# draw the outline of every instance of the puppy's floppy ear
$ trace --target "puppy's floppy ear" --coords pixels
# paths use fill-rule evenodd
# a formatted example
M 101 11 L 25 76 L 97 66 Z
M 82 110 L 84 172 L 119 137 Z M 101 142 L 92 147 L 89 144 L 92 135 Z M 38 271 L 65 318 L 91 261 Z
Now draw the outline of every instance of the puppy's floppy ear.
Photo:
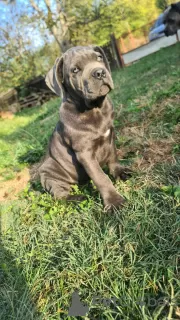
M 57 58 L 54 65 L 47 74 L 45 80 L 45 81 L 47 85 L 56 95 L 61 96 L 61 92 L 62 94 L 64 92 L 63 77 L 63 55 L 61 58 Z
M 104 62 L 106 66 L 106 67 L 111 74 L 110 66 L 107 58 L 104 51 L 101 47 L 97 46 L 93 46 L 94 51 L 99 52 L 103 57 Z

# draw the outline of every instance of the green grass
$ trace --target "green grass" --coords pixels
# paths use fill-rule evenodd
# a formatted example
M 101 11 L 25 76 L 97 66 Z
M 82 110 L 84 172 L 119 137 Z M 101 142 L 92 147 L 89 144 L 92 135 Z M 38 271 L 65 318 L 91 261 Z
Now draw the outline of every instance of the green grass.
M 60 99 L 54 99 L 40 107 L 36 107 L 17 113 L 13 120 L 0 120 L 0 151 L 1 149 L 0 158 L 0 172 L 5 179 L 9 174 L 12 176 L 14 172 L 28 164 L 32 164 L 38 161 L 45 151 L 48 140 L 50 134 L 53 130 L 58 117 L 58 108 L 60 103 Z
M 0 268 L 0 320 L 28 320 L 83 319 L 83 317 L 68 317 L 67 313 L 73 291 L 78 288 L 82 300 L 90 306 L 90 311 L 86 319 L 109 320 L 152 320 L 179 319 L 179 308 L 180 286 L 178 257 L 179 249 L 180 193 L 179 180 L 180 164 L 179 159 L 180 151 L 179 144 L 180 66 L 180 43 L 143 59 L 135 64 L 113 74 L 115 89 L 111 95 L 114 103 L 116 114 L 115 124 L 120 162 L 131 165 L 135 172 L 134 176 L 128 181 L 115 183 L 117 189 L 128 200 L 125 208 L 112 214 L 105 214 L 99 194 L 92 184 L 80 188 L 74 187 L 73 193 L 83 192 L 88 196 L 88 200 L 78 204 L 68 204 L 63 201 L 54 201 L 49 194 L 41 193 L 41 188 L 36 184 L 36 192 L 28 187 L 20 194 L 19 199 L 2 204 L 1 223 Z M 0 171 L 6 180 L 14 175 L 16 170 L 36 162 L 44 154 L 48 139 L 57 121 L 59 99 L 54 99 L 42 107 L 29 109 L 16 115 L 13 120 L 1 120 L 0 130 L 1 142 Z M 93 296 L 104 298 L 116 298 L 117 302 L 105 307 L 102 303 L 93 303 Z

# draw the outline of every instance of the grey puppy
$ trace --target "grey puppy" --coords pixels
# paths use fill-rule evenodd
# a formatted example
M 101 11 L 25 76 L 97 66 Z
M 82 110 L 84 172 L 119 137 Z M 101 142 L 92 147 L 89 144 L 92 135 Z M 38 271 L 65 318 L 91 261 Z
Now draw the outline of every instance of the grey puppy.
M 94 46 L 80 47 L 70 48 L 61 58 L 57 58 L 54 66 L 49 72 L 46 77 L 46 84 L 58 95 L 62 95 L 63 100 L 60 109 L 60 119 L 51 137 L 47 154 L 44 161 L 39 170 L 42 186 L 57 199 L 77 200 L 81 200 L 81 196 L 69 195 L 71 187 L 74 184 L 87 182 L 89 178 L 93 180 L 103 199 L 104 204 L 107 210 L 120 207 L 124 201 L 123 197 L 117 192 L 111 181 L 101 168 L 103 165 L 108 165 L 110 172 L 114 178 L 120 178 L 125 179 L 129 177 L 131 171 L 121 167 L 117 161 L 113 123 L 114 114 L 112 105 L 107 95 L 113 87 L 113 83 L 108 62 L 103 50 L 99 47 Z
M 164 18 L 163 23 L 165 24 L 165 28 L 164 32 L 167 37 L 173 35 L 177 33 L 178 29 L 180 29 L 180 2 L 179 2 L 171 4 L 165 11 L 164 14 Z

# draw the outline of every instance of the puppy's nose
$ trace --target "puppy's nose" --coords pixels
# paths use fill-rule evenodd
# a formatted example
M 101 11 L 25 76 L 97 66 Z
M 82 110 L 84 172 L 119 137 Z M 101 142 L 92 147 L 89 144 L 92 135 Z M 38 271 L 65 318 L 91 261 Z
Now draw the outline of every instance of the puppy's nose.
M 101 68 L 97 68 L 93 70 L 92 75 L 94 78 L 98 79 L 102 80 L 101 79 L 106 77 L 106 73 L 105 69 Z

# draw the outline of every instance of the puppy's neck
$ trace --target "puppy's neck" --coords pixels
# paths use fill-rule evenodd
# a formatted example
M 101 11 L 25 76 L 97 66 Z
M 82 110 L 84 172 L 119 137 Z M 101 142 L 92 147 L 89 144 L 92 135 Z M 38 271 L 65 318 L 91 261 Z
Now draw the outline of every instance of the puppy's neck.
M 76 108 L 78 112 L 82 113 L 87 112 L 95 108 L 102 108 L 104 103 L 106 99 L 106 96 L 100 97 L 94 100 L 86 100 L 80 97 L 76 98 L 69 95 L 63 98 L 63 102 L 67 102 L 74 105 Z
M 106 96 L 101 96 L 103 97 L 98 97 L 97 99 L 93 100 L 85 100 L 85 103 L 88 110 L 91 110 L 95 108 L 102 108 L 104 103 L 106 99 Z

